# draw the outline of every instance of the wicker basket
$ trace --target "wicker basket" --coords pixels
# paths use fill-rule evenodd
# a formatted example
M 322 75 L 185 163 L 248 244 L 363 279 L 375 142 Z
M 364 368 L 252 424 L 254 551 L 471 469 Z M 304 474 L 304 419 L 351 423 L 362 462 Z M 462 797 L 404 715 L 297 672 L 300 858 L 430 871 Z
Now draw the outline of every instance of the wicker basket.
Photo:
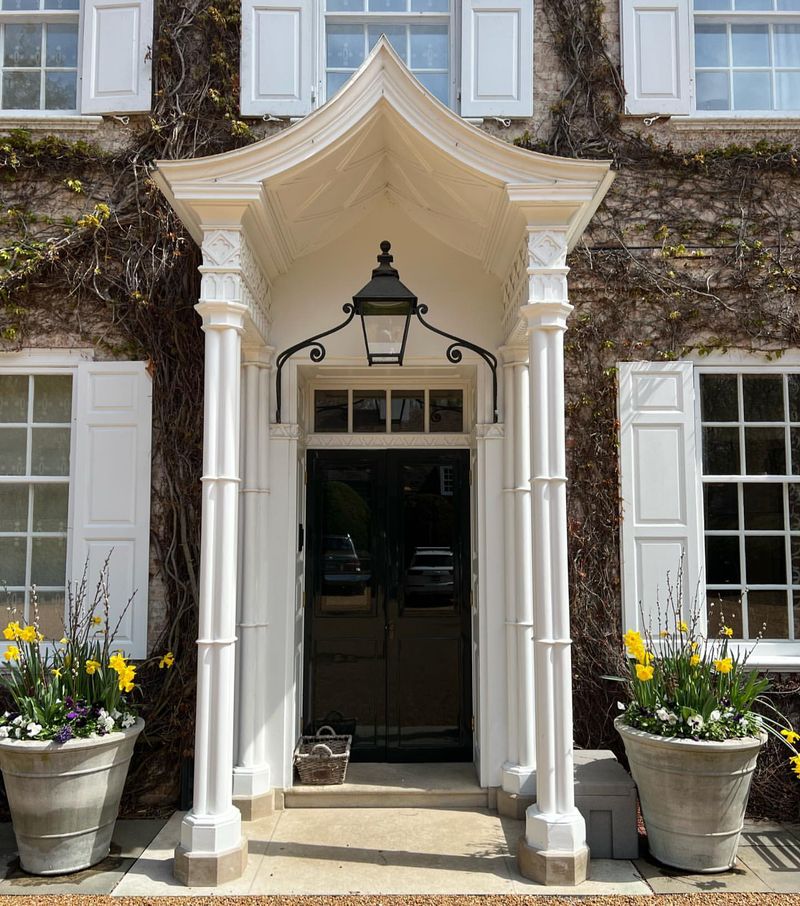
M 301 783 L 319 785 L 344 784 L 349 759 L 352 735 L 337 735 L 331 726 L 325 726 L 320 728 L 315 736 L 301 736 L 294 753 L 294 765 Z

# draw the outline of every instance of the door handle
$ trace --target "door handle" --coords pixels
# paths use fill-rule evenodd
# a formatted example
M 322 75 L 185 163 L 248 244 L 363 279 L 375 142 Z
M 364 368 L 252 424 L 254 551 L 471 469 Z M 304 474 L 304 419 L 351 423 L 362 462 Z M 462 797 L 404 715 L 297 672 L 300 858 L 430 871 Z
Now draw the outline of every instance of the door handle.
M 390 621 L 385 628 L 387 632 L 389 640 L 394 640 L 395 636 L 395 623 L 392 621 Z

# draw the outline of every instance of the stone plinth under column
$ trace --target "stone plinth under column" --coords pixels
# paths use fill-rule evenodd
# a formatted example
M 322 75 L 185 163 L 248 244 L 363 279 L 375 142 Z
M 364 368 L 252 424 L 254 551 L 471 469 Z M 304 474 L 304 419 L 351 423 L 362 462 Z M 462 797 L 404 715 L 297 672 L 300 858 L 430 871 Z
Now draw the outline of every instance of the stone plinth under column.
M 535 803 L 535 796 L 509 792 L 501 788 L 497 792 L 497 808 L 498 812 L 501 816 L 511 818 L 517 820 L 524 820 L 528 808 Z
M 271 790 L 257 795 L 247 796 L 240 796 L 234 795 L 233 800 L 233 805 L 240 811 L 243 822 L 255 821 L 268 816 L 272 814 L 275 809 L 275 790 Z
M 561 852 L 552 850 L 540 851 L 529 845 L 524 834 L 519 839 L 517 858 L 520 873 L 525 877 L 547 886 L 577 886 L 589 878 L 590 855 L 588 847 L 583 847 L 575 851 Z
M 242 876 L 247 866 L 248 844 L 246 839 L 242 838 L 240 845 L 228 851 L 217 853 L 188 852 L 183 846 L 176 847 L 174 859 L 174 877 L 188 887 L 211 887 L 234 881 Z

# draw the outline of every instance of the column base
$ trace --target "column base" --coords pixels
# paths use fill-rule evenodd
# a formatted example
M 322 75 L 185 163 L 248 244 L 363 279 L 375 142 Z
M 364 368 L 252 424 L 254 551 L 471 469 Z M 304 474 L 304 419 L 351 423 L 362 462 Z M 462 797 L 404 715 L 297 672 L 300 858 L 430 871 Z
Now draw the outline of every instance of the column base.
M 589 849 L 585 846 L 573 852 L 541 851 L 529 845 L 524 835 L 519 839 L 517 858 L 519 871 L 524 877 L 546 886 L 577 886 L 589 878 L 590 855 Z
M 275 795 L 273 789 L 266 792 L 251 796 L 234 796 L 232 801 L 234 806 L 238 809 L 241 814 L 242 820 L 246 822 L 255 821 L 268 816 L 272 814 L 275 809 Z
M 181 844 L 176 848 L 174 858 L 174 877 L 188 887 L 213 887 L 237 880 L 243 875 L 247 865 L 248 851 L 248 841 L 243 837 L 239 846 L 221 853 L 197 853 L 189 852 Z
M 528 796 L 517 793 L 511 793 L 501 788 L 497 792 L 497 811 L 501 816 L 520 820 L 525 820 L 527 808 L 535 803 L 535 796 Z

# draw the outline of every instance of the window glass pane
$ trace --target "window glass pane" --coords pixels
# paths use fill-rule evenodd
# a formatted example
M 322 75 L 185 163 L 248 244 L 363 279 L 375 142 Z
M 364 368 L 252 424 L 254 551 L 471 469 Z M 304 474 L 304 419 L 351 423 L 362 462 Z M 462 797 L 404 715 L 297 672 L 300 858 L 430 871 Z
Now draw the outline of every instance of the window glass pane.
M 449 48 L 448 29 L 446 25 L 413 25 L 410 29 L 411 52 L 410 65 L 413 70 L 436 69 L 447 69 L 449 64 Z
M 752 475 L 777 474 L 785 474 L 786 466 L 784 428 L 754 428 L 746 427 L 745 432 L 745 445 L 746 473 Z
M 326 79 L 326 87 L 327 97 L 329 98 L 336 94 L 346 83 L 352 76 L 352 73 L 348 73 L 328 72 Z
M 38 10 L 40 7 L 40 0 L 2 0 L 2 10 L 19 11 Z
M 416 432 L 420 433 L 424 431 L 424 391 L 393 390 L 391 394 L 391 431 L 396 432 Z
M 791 463 L 791 474 L 800 475 L 800 428 L 795 427 L 790 429 L 790 450 L 792 462 Z
M 435 97 L 445 105 L 449 104 L 449 75 L 445 73 L 433 73 L 416 71 L 414 74 L 421 84 Z
M 800 10 L 800 0 L 777 0 L 777 11 L 796 11 Z M 800 633 L 795 636 L 800 638 Z
M 800 25 L 776 25 L 773 30 L 774 52 L 775 57 L 774 62 L 776 66 L 800 67 Z
M 790 580 L 793 585 L 800 585 L 800 536 L 793 536 L 790 541 L 791 559 L 791 575 Z
M 382 390 L 375 391 L 371 390 L 363 391 L 353 390 L 353 431 L 374 433 L 386 431 L 386 392 Z
M 315 390 L 314 404 L 315 408 L 314 431 L 322 433 L 337 433 L 348 432 L 348 395 L 346 390 Z
M 789 513 L 789 526 L 791 530 L 796 531 L 800 530 L 800 485 L 793 483 L 788 485 Z
M 429 422 L 429 431 L 434 432 L 450 432 L 458 433 L 463 431 L 463 390 L 431 390 L 429 396 L 430 411 Z
M 25 574 L 27 543 L 26 538 L 16 538 L 0 537 L 0 589 L 4 586 L 25 586 Z
M 70 435 L 70 429 L 52 428 L 33 428 L 32 433 L 31 474 L 56 476 L 69 474 Z
M 714 25 L 696 24 L 695 29 L 695 62 L 697 67 L 716 67 L 729 65 L 727 29 L 725 25 Z
M 0 428 L 0 475 L 23 475 L 26 471 L 26 428 Z
M 764 66 L 770 66 L 769 39 L 768 26 L 764 25 L 732 25 L 731 30 L 731 38 L 733 65 L 737 67 Z
M 5 67 L 37 67 L 41 65 L 42 26 L 31 24 L 6 24 L 4 28 L 4 48 L 3 59 Z
M 788 379 L 789 411 L 789 421 L 800 422 L 800 374 L 789 374 Z
M 794 631 L 794 639 L 800 639 L 800 593 L 795 592 L 793 596 Z
M 407 0 L 368 0 L 368 8 L 370 12 L 403 12 L 407 11 Z
M 49 23 L 46 28 L 46 46 L 45 61 L 47 67 L 77 67 L 78 28 L 76 24 Z
M 767 10 L 771 11 L 773 7 L 772 4 L 773 0 L 735 0 L 735 11 L 752 11 L 757 10 L 762 11 Z
M 734 71 L 733 76 L 734 110 L 766 110 L 772 108 L 771 91 L 771 77 L 769 72 L 752 72 Z
M 717 637 L 722 629 L 726 626 L 734 630 L 734 638 L 743 638 L 742 602 L 740 593 L 732 594 L 710 589 L 707 591 L 708 611 L 707 632 L 710 637 Z
M 39 592 L 37 596 L 37 607 L 40 632 L 49 640 L 57 640 L 63 637 L 64 629 L 65 596 L 63 592 Z
M 694 9 L 698 11 L 704 10 L 717 11 L 726 11 L 731 9 L 731 0 L 695 0 L 694 5 Z
M 411 12 L 449 12 L 449 0 L 411 0 Z
M 697 110 L 727 110 L 731 109 L 730 96 L 729 78 L 727 72 L 711 71 L 698 71 L 696 74 Z
M 717 375 L 703 374 L 700 379 L 701 405 L 701 416 L 703 421 L 716 422 L 738 421 L 738 401 L 737 378 L 731 375 Z
M 0 532 L 23 532 L 27 531 L 29 493 L 27 485 L 17 484 L 0 484 Z
M 786 591 L 749 591 L 747 595 L 747 601 L 750 637 L 755 637 L 760 634 L 764 639 L 788 639 L 788 623 L 787 600 Z
M 729 530 L 738 529 L 739 525 L 738 506 L 738 485 L 732 484 L 704 484 L 704 500 L 705 528 L 709 530 Z
M 72 380 L 70 376 L 58 375 L 36 375 L 34 381 L 33 422 L 69 423 L 71 419 L 72 403 Z
M 364 11 L 365 0 L 327 0 L 327 12 L 360 12 Z
M 407 62 L 407 30 L 405 26 L 384 24 L 385 25 L 370 25 L 368 29 L 369 49 L 373 48 L 383 33 L 385 34 L 392 46 L 403 60 Z
M 32 547 L 31 556 L 31 585 L 56 586 L 65 584 L 66 538 L 38 538 L 34 537 L 31 542 Z
M 783 399 L 783 381 L 782 376 L 750 375 L 744 375 L 742 381 L 744 416 L 745 421 L 783 421 L 785 417 Z
M 795 110 L 800 109 L 800 72 L 782 72 L 778 71 L 776 75 L 776 109 L 781 110 Z
M 3 109 L 40 109 L 40 75 L 38 71 L 32 72 L 3 72 Z
M 716 536 L 707 536 L 705 540 L 706 556 L 706 575 L 708 583 L 724 585 L 740 583 L 739 542 L 738 537 Z
M 744 484 L 743 489 L 744 515 L 744 529 L 784 530 L 783 484 L 760 484 Z
M 738 428 L 703 428 L 703 464 L 704 474 L 711 475 L 740 474 L 739 444 L 739 433 Z
M 29 381 L 27 376 L 9 375 L 0 375 L 0 423 L 19 422 L 27 422 L 28 394 Z
M 327 25 L 327 66 L 353 70 L 358 68 L 364 60 L 364 31 L 362 25 L 352 24 Z
M 49 10 L 51 9 L 56 10 L 78 10 L 80 7 L 80 0 L 44 0 L 44 9 Z
M 67 528 L 68 500 L 68 484 L 42 484 L 34 486 L 34 493 L 32 528 L 34 532 L 66 532 Z
M 45 108 L 49 110 L 70 110 L 75 109 L 77 105 L 76 98 L 77 72 L 48 72 L 45 76 Z
M 786 582 L 786 563 L 785 538 L 780 536 L 745 537 L 746 581 L 748 585 L 757 584 L 782 584 Z

